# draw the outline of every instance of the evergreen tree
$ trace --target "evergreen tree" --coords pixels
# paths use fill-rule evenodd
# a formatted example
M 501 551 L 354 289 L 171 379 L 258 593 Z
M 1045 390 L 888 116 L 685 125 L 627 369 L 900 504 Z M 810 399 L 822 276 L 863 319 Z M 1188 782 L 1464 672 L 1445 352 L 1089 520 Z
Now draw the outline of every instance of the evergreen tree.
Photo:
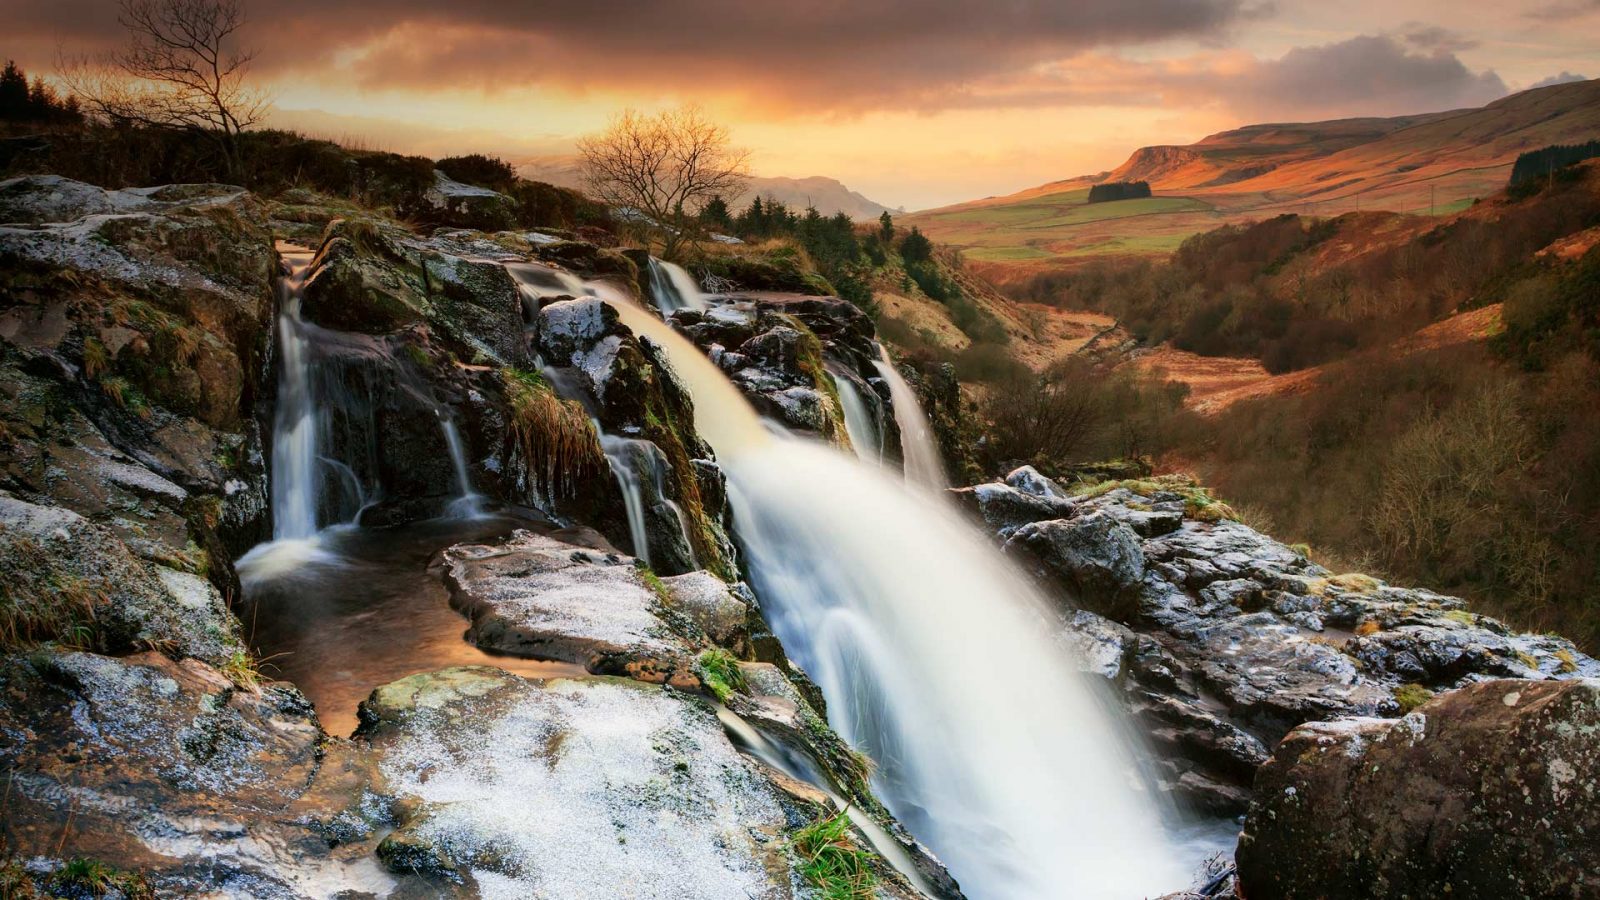
M 881 241 L 887 245 L 892 241 L 895 233 L 895 228 L 891 214 L 886 210 L 879 216 L 879 236 Z
M 735 227 L 726 201 L 718 194 L 712 197 L 701 211 L 700 219 L 706 226 L 724 231 L 730 231 Z
M 903 238 L 900 247 L 902 257 L 908 263 L 925 262 L 931 258 L 933 249 L 932 242 L 920 232 L 919 228 L 914 226 L 910 233 Z
M 0 120 L 18 121 L 27 118 L 29 113 L 29 87 L 25 73 L 12 61 L 8 61 L 0 75 Z

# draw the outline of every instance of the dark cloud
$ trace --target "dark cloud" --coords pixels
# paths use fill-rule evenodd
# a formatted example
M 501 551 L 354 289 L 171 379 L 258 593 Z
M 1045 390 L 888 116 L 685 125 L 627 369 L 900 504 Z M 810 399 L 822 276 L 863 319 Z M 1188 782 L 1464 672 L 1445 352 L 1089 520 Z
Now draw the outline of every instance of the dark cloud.
M 1549 22 L 1560 22 L 1589 16 L 1600 12 L 1600 0 L 1557 0 L 1559 1 L 1538 7 L 1524 14 L 1529 18 Z
M 1529 89 L 1534 89 L 1575 82 L 1579 82 L 1589 80 L 1586 76 L 1566 71 L 1543 79 L 1529 86 Z
M 721 90 L 788 104 L 829 108 L 870 105 L 924 90 L 1012 72 L 1095 47 L 1213 36 L 1266 8 L 1249 0 L 1001 0 L 985 3 L 946 0 L 829 0 L 819 3 L 712 0 L 510 3 L 487 0 L 276 0 L 255 0 L 251 41 L 260 48 L 259 66 L 270 70 L 323 69 L 337 62 L 355 82 L 371 87 L 419 88 L 542 84 L 581 89 Z M 0 19 L 9 23 L 19 43 L 103 42 L 115 36 L 115 5 L 107 0 L 0 0 Z
M 1276 61 L 1263 62 L 1247 83 L 1237 85 L 1236 105 L 1259 114 L 1304 118 L 1310 115 L 1394 115 L 1482 105 L 1509 93 L 1505 84 L 1494 71 L 1473 72 L 1451 52 L 1415 53 L 1388 36 L 1359 36 L 1339 43 L 1293 49 Z
M 1478 47 L 1481 43 L 1453 30 L 1440 26 L 1413 22 L 1403 26 L 1402 35 L 1407 43 L 1421 50 L 1453 53 Z

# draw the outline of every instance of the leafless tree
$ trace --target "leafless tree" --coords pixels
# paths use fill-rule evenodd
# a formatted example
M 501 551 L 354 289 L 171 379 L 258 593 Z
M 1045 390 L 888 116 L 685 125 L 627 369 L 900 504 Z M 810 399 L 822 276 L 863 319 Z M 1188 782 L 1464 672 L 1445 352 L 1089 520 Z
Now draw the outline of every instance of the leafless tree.
M 1067 356 L 1052 363 L 1038 374 L 1022 369 L 995 386 L 986 405 L 994 451 L 1003 460 L 1032 460 L 1041 456 L 1068 460 L 1098 437 L 1107 419 L 1106 399 L 1099 388 L 1101 379 L 1089 361 Z
M 731 197 L 741 193 L 748 175 L 748 152 L 731 146 L 727 128 L 708 119 L 699 107 L 687 106 L 650 115 L 629 109 L 616 116 L 605 131 L 579 140 L 587 185 L 597 199 L 649 219 L 662 233 L 664 258 L 671 259 L 705 234 L 698 218 L 701 208 L 715 196 Z
M 62 61 L 62 77 L 90 117 L 114 124 L 191 130 L 204 133 L 218 144 L 230 173 L 238 171 L 238 136 L 263 118 L 269 97 L 247 80 L 255 51 L 238 47 L 238 33 L 248 21 L 242 0 L 122 0 L 119 20 L 129 35 L 124 48 L 98 57 L 85 57 Z

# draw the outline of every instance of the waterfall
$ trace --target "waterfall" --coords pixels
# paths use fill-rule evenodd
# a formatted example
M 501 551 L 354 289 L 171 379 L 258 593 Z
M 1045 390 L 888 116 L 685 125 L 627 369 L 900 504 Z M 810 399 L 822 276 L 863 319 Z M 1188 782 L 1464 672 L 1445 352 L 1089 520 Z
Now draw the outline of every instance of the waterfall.
M 900 432 L 905 474 L 908 481 L 935 491 L 941 491 L 948 487 L 942 458 L 934 438 L 932 428 L 921 406 L 918 396 L 891 361 L 886 350 L 880 347 L 881 359 L 874 364 L 888 385 L 896 422 Z
M 271 494 L 275 541 L 313 539 L 318 529 L 318 513 L 321 476 L 319 470 L 319 422 L 312 389 L 309 341 L 301 317 L 301 292 L 313 257 L 309 252 L 280 247 L 288 272 L 278 283 L 279 309 L 276 323 L 280 358 L 272 451 Z
M 847 435 L 858 457 L 865 461 L 875 463 L 881 462 L 882 456 L 881 429 L 877 420 L 877 407 L 869 408 L 859 391 L 856 380 L 848 374 L 830 371 L 829 375 L 833 382 L 842 404 Z
M 453 518 L 476 518 L 483 515 L 483 497 L 473 490 L 465 457 L 462 440 L 454 420 L 441 411 L 440 415 L 441 427 L 451 458 L 458 497 L 448 505 L 447 514 Z
M 687 308 L 704 309 L 707 305 L 700 287 L 688 272 L 676 264 L 650 257 L 648 262 L 651 291 L 656 305 L 663 315 L 668 315 L 675 310 Z
M 738 530 L 759 599 L 786 651 L 816 678 L 827 699 L 830 723 L 879 764 L 872 781 L 891 811 L 938 854 L 973 898 L 1148 897 L 1184 883 L 1187 873 L 1165 831 L 1161 806 L 1139 775 L 1125 736 L 1053 636 L 1059 626 L 1045 602 L 986 539 L 940 501 L 826 447 L 769 433 L 743 396 L 700 351 L 660 320 L 628 304 L 616 304 L 625 325 L 660 342 L 694 396 L 697 428 L 716 450 L 728 477 Z

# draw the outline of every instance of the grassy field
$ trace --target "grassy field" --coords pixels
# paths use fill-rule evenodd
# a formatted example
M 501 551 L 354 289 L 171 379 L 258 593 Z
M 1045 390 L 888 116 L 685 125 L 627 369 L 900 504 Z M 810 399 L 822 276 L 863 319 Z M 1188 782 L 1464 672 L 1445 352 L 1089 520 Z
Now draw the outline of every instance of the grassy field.
M 938 241 L 960 247 L 967 258 L 984 263 L 1028 263 L 1101 254 L 1159 254 L 1173 251 L 1185 236 L 1213 227 L 1214 208 L 1209 203 L 1189 197 L 1157 197 L 1087 204 L 1087 188 L 1037 196 L 1020 203 L 1000 205 L 977 205 L 915 217 L 911 220 Z M 1148 218 L 1150 227 L 1138 227 L 1128 220 Z

